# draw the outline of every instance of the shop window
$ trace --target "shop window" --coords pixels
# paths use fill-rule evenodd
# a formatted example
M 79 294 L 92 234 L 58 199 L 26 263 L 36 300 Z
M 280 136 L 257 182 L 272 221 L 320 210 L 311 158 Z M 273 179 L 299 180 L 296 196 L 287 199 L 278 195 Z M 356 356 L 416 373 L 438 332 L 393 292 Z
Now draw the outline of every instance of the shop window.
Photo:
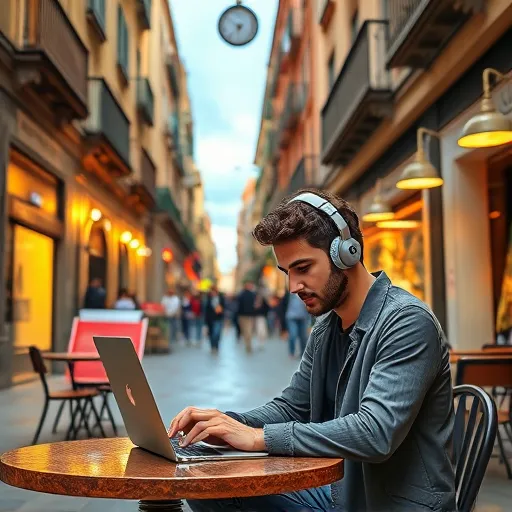
M 101 226 L 94 225 L 91 230 L 88 247 L 89 253 L 89 278 L 88 282 L 90 282 L 94 279 L 100 279 L 104 288 L 106 285 L 107 263 L 107 246 L 104 232 Z
M 512 194 L 512 166 L 498 164 L 490 166 L 488 176 L 489 216 L 492 265 L 494 309 L 496 321 L 496 333 L 500 342 L 512 344 L 512 205 L 510 201 Z
M 425 260 L 422 227 L 422 201 L 418 195 L 409 203 L 396 210 L 396 220 L 407 221 L 398 227 L 381 227 L 373 226 L 364 230 L 364 244 L 365 264 L 368 270 L 372 272 L 383 269 L 395 285 L 402 287 L 420 299 L 425 301 L 425 277 L 424 264 Z
M 123 244 L 119 244 L 119 273 L 118 277 L 119 289 L 125 288 L 128 289 L 129 287 L 129 257 L 127 247 Z

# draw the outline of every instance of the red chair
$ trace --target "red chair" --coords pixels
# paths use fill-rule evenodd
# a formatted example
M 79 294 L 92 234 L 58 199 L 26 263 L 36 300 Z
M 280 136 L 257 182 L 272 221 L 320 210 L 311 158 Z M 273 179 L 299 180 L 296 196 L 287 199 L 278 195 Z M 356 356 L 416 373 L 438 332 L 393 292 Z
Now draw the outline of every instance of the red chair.
M 132 340 L 139 359 L 143 357 L 148 326 L 148 319 L 144 318 L 136 322 L 97 321 L 85 320 L 75 317 L 73 323 L 68 348 L 68 353 L 97 353 L 92 336 L 105 336 L 128 337 Z M 114 432 L 117 436 L 117 428 L 108 401 L 108 396 L 111 391 L 109 381 L 101 361 L 74 362 L 72 380 L 68 369 L 66 374 L 75 389 L 79 387 L 96 387 L 103 396 L 103 403 L 99 414 L 101 419 L 106 411 Z M 62 407 L 58 412 L 52 429 L 55 433 L 62 411 Z

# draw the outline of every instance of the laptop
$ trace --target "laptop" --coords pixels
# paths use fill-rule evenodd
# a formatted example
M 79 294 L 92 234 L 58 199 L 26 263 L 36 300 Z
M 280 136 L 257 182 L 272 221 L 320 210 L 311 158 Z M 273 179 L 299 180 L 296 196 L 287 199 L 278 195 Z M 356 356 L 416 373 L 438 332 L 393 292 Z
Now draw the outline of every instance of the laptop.
M 238 459 L 259 458 L 268 456 L 268 452 L 249 452 L 239 451 L 229 447 L 214 447 L 204 442 L 200 442 L 183 448 L 179 446 L 178 439 L 169 439 L 167 432 L 141 364 L 130 338 L 126 337 L 114 337 L 92 336 L 110 383 L 113 393 L 122 415 L 129 438 L 136 446 L 175 462 L 197 462 L 217 460 L 231 460 Z

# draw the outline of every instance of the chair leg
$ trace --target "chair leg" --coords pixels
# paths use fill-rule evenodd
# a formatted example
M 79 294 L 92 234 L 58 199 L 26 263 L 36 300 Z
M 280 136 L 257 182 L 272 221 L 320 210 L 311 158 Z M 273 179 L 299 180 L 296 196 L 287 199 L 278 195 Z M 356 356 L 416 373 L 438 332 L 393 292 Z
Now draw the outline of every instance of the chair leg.
M 66 402 L 62 401 L 59 407 L 56 418 L 55 419 L 52 430 L 52 432 L 54 435 L 57 431 L 58 424 L 60 420 L 65 404 L 65 403 Z
M 89 399 L 85 399 L 83 404 L 81 400 L 77 400 L 77 408 L 79 409 L 80 415 L 78 424 L 77 429 L 77 433 L 81 427 L 82 423 L 84 424 L 88 437 L 91 438 L 92 436 L 91 430 L 90 430 L 88 421 L 86 413 L 86 408 L 88 400 Z
M 499 425 L 498 424 L 497 434 L 497 438 L 501 455 L 502 458 L 506 468 L 507 474 L 508 479 L 512 480 L 512 470 L 510 466 L 504 446 L 499 427 Z
M 101 420 L 99 416 L 95 406 L 92 398 L 87 399 L 90 403 L 92 410 L 97 422 L 97 424 L 99 427 L 102 437 L 106 437 L 103 427 L 101 423 Z
M 66 435 L 66 440 L 68 440 L 72 437 L 70 436 L 73 435 L 73 439 L 76 439 L 78 432 L 78 427 L 75 427 L 75 419 L 79 410 L 78 406 L 73 409 L 73 404 L 74 400 L 69 400 L 71 421 Z
M 47 414 L 49 402 L 48 398 L 45 398 L 45 402 L 40 420 L 35 434 L 33 439 L 32 444 L 33 445 L 37 443 L 39 436 Z
M 109 394 L 108 393 L 104 393 L 104 400 L 103 404 L 102 409 L 105 408 L 113 429 L 114 434 L 117 438 L 118 434 L 117 427 L 110 406 L 108 402 L 108 398 Z

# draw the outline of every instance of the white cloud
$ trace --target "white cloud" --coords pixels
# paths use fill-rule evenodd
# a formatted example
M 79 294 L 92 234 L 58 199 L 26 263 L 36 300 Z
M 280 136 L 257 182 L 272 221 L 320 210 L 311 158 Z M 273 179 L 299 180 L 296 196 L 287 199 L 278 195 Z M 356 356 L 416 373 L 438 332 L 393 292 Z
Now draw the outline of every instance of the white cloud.
M 237 236 L 236 227 L 220 226 L 214 224 L 212 227 L 212 236 L 217 248 L 219 265 L 221 272 L 226 273 L 236 266 L 237 260 L 236 250 Z

